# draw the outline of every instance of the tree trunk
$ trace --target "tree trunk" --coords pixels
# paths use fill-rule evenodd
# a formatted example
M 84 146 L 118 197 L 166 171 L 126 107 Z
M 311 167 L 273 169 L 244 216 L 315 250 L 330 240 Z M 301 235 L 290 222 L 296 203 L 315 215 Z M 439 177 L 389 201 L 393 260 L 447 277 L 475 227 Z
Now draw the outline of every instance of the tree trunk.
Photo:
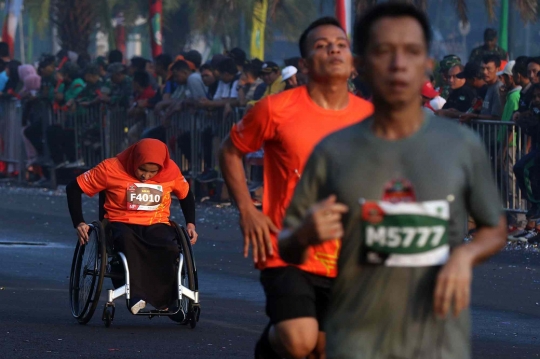
M 58 35 L 62 48 L 68 50 L 73 51 L 79 54 L 87 51 L 90 43 L 90 38 L 95 28 L 96 21 L 95 0 L 55 0 L 52 6 L 52 20 L 58 30 Z

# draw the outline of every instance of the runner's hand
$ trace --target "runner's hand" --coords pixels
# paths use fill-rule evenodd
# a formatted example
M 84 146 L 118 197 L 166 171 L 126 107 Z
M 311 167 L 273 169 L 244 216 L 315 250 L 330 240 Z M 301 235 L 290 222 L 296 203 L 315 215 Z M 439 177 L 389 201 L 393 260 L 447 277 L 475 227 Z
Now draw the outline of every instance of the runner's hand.
M 198 237 L 198 234 L 195 229 L 195 225 L 191 223 L 188 223 L 186 227 L 186 230 L 190 237 L 190 241 L 193 246 L 197 241 Z
M 240 215 L 240 224 L 244 238 L 244 257 L 248 258 L 250 242 L 253 248 L 253 259 L 255 263 L 261 262 L 265 262 L 267 256 L 273 256 L 273 251 L 270 233 L 279 233 L 279 230 L 271 220 L 271 219 L 258 210 L 254 206 Z
M 80 245 L 84 245 L 88 242 L 89 238 L 88 231 L 89 233 L 90 228 L 86 223 L 82 222 L 77 226 L 76 230 Z
M 337 203 L 337 198 L 334 194 L 317 203 L 311 207 L 303 221 L 302 227 L 299 231 L 300 235 L 307 240 L 310 245 L 322 244 L 324 241 L 336 239 L 342 237 L 344 233 L 342 222 L 342 215 L 348 212 L 348 208 L 345 204 Z
M 452 305 L 454 317 L 458 317 L 461 311 L 469 307 L 473 265 L 472 259 L 468 253 L 466 248 L 463 246 L 456 249 L 447 263 L 443 267 L 439 273 L 437 279 L 434 294 L 434 308 L 435 314 L 441 318 L 445 318 L 449 312 Z

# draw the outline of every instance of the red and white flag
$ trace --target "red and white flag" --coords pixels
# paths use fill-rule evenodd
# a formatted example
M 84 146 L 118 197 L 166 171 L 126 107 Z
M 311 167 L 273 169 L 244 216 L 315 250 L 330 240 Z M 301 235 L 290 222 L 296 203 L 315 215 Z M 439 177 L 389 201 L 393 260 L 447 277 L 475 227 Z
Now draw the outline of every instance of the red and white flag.
M 5 5 L 6 12 L 3 25 L 2 32 L 2 41 L 7 42 L 9 46 L 10 50 L 11 57 L 15 56 L 14 55 L 15 36 L 19 17 L 21 15 L 21 11 L 23 3 L 23 0 L 6 0 L 6 7 Z
M 345 30 L 349 38 L 351 36 L 352 22 L 351 4 L 351 0 L 336 0 L 335 11 L 335 15 L 341 24 Z

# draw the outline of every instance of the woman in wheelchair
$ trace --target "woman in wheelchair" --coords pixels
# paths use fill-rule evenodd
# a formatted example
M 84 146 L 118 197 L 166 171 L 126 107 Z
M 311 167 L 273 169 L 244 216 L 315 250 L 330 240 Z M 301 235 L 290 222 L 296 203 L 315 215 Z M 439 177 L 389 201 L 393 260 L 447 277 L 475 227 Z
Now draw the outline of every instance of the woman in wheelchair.
M 152 139 L 143 139 L 113 158 L 107 159 L 90 170 L 79 176 L 66 187 L 70 215 L 81 245 L 87 243 L 89 227 L 83 217 L 81 196 L 83 192 L 90 197 L 105 190 L 106 198 L 104 205 L 105 217 L 109 220 L 115 252 L 122 252 L 126 257 L 130 271 L 131 298 L 129 304 L 132 313 L 136 314 L 149 303 L 157 309 L 164 310 L 171 307 L 177 297 L 177 290 L 175 286 L 177 273 L 176 264 L 180 251 L 176 238 L 176 232 L 169 222 L 171 199 L 171 192 L 178 197 L 187 224 L 186 229 L 193 245 L 197 240 L 197 233 L 195 229 L 195 201 L 188 184 L 175 162 L 171 159 L 166 145 L 160 141 Z

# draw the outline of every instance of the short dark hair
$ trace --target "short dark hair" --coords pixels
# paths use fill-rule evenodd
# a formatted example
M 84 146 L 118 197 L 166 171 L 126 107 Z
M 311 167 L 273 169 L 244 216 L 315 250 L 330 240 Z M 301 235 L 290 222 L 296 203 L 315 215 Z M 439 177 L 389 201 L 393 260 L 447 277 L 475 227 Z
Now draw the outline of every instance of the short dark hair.
M 155 58 L 155 65 L 164 67 L 166 70 L 171 65 L 173 61 L 171 56 L 168 54 L 162 53 Z
M 138 70 L 133 75 L 133 82 L 138 84 L 139 85 L 144 88 L 148 87 L 150 83 L 150 76 L 146 71 L 142 71 Z
M 84 69 L 84 75 L 99 75 L 99 65 L 97 64 L 88 64 Z
M 144 58 L 139 56 L 134 56 L 130 61 L 130 67 L 132 67 L 136 69 L 136 71 L 143 71 L 146 69 L 146 65 L 148 62 L 149 61 Z
M 38 65 L 38 69 L 42 69 L 51 65 L 52 63 L 54 66 L 56 59 L 55 61 L 55 56 L 51 54 L 42 54 L 39 60 Z
M 260 67 L 256 66 L 250 62 L 245 65 L 244 64 L 243 71 L 244 73 L 249 74 L 253 77 L 256 78 L 258 77 L 260 71 Z
M 501 60 L 499 56 L 496 54 L 487 54 L 482 57 L 482 63 L 487 64 L 491 62 L 493 62 L 497 68 L 499 68 L 501 64 Z
M 66 62 L 59 71 L 61 74 L 69 76 L 72 80 L 73 80 L 79 77 L 80 71 L 79 67 L 74 63 L 68 62 Z
M 10 55 L 9 46 L 7 42 L 0 42 L 0 57 L 9 57 Z
M 235 61 L 231 58 L 226 58 L 218 64 L 217 69 L 220 73 L 228 73 L 234 75 L 238 72 Z
M 237 66 L 243 66 L 246 64 L 247 56 L 244 50 L 241 49 L 237 47 L 230 50 L 227 55 L 234 60 Z
M 354 36 L 354 52 L 359 55 L 364 54 L 368 46 L 371 39 L 371 30 L 374 24 L 379 20 L 383 18 L 391 18 L 408 17 L 412 18 L 418 22 L 422 28 L 426 47 L 429 49 L 432 37 L 430 23 L 424 12 L 413 5 L 407 3 L 391 2 L 387 2 L 376 5 L 371 8 L 361 16 L 360 16 L 355 25 Z
M 527 67 L 530 63 L 534 63 L 540 65 L 540 57 L 529 57 L 527 63 Z
M 513 69 L 512 69 L 515 73 L 519 74 L 523 77 L 527 77 L 527 67 L 529 59 L 527 56 L 520 56 L 515 59 L 515 63 Z
M 191 70 L 187 62 L 183 60 L 179 60 L 175 62 L 171 68 L 171 71 L 186 71 L 191 72 Z
M 344 33 L 345 31 L 338 20 L 332 17 L 323 17 L 316 20 L 309 25 L 304 31 L 301 35 L 299 41 L 299 47 L 300 53 L 302 58 L 307 58 L 308 51 L 306 48 L 307 37 L 309 36 L 310 32 L 319 27 L 328 25 L 337 27 L 341 29 Z
M 204 64 L 200 67 L 199 71 L 201 72 L 207 70 L 212 72 L 213 70 L 212 66 L 209 64 Z
M 84 69 L 92 62 L 90 54 L 87 52 L 83 52 L 79 54 L 77 60 L 77 65 L 82 69 Z
M 490 41 L 495 39 L 498 35 L 496 30 L 492 28 L 486 28 L 484 32 L 484 41 Z
M 202 56 L 198 51 L 194 50 L 191 50 L 189 51 L 183 55 L 185 60 L 189 61 L 193 63 L 197 69 L 201 66 L 202 60 Z
M 123 53 L 119 50 L 111 50 L 108 55 L 108 64 L 118 63 L 122 63 L 123 61 Z
M 452 66 L 451 65 L 450 69 L 454 67 L 458 67 L 461 73 L 462 72 L 463 72 L 465 68 L 466 67 L 462 64 L 456 64 Z
M 538 84 L 533 84 L 533 85 L 530 90 L 530 93 L 534 93 L 533 92 L 538 90 L 539 92 L 540 90 L 540 83 L 536 83 Z

